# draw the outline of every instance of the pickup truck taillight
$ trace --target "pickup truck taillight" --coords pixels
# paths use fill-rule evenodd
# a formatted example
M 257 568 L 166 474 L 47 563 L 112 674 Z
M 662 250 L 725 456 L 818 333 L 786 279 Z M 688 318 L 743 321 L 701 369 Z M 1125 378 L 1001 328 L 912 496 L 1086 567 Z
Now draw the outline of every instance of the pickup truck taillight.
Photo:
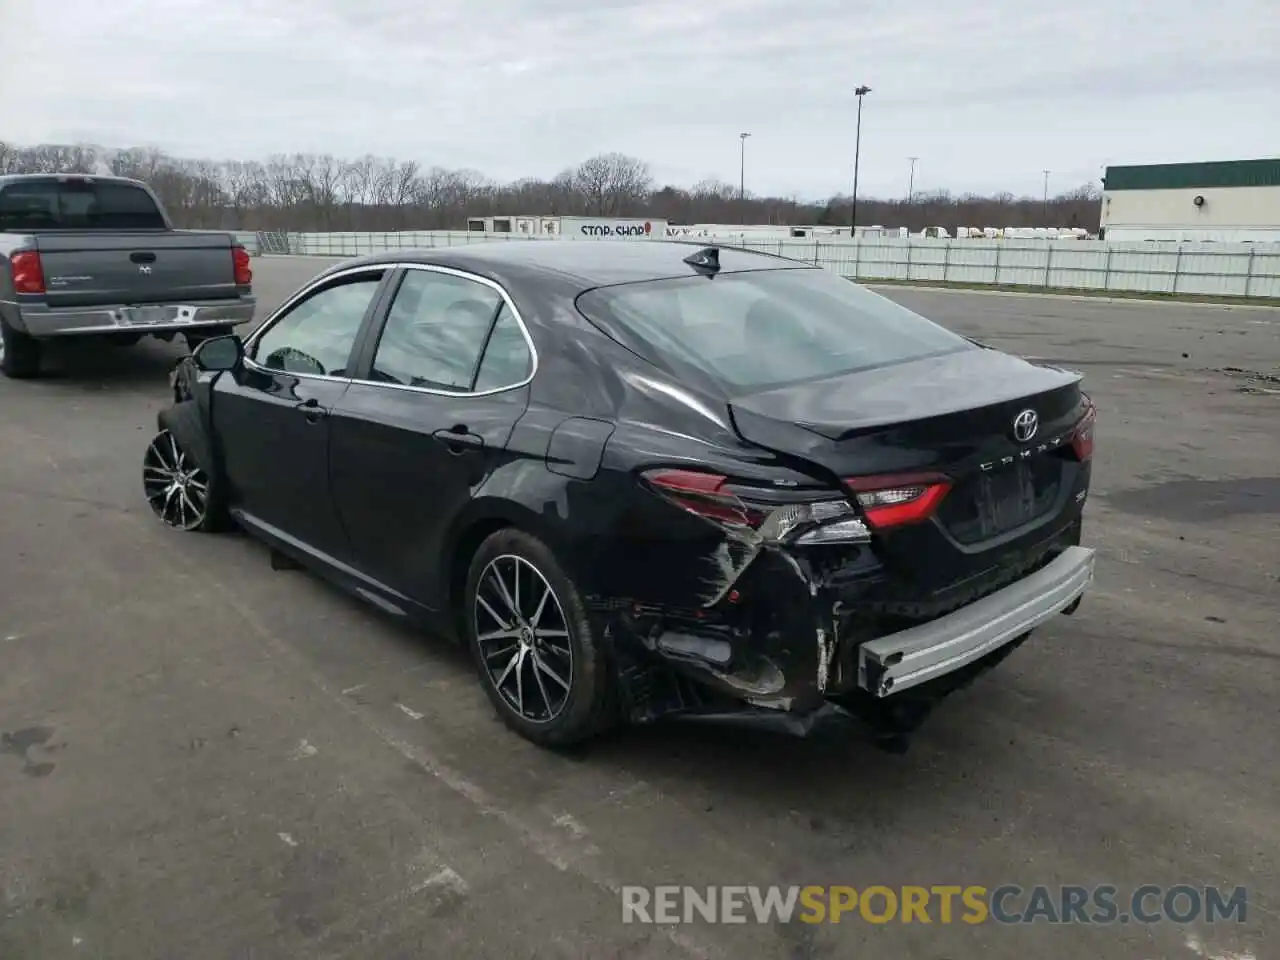
M 13 253 L 9 257 L 11 274 L 15 294 L 42 294 L 46 293 L 45 280 L 40 256 L 37 251 L 26 250 Z
M 251 286 L 253 277 L 250 254 L 243 246 L 232 246 L 232 252 L 234 272 L 234 281 L 237 286 Z

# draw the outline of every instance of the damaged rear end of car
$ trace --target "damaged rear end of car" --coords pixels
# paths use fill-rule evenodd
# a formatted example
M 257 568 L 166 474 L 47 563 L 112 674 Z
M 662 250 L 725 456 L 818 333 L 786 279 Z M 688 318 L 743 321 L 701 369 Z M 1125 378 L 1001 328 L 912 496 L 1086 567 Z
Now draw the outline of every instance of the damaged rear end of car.
M 594 559 L 598 605 L 607 613 L 623 696 L 633 720 L 671 713 L 782 717 L 804 724 L 833 707 L 865 720 L 884 743 L 900 744 L 940 699 L 1003 659 L 1037 627 L 1077 606 L 1093 576 L 1093 551 L 1081 545 L 1083 511 L 1089 488 L 1095 409 L 1072 372 L 1032 363 L 974 344 L 887 300 L 821 271 L 783 269 L 591 290 L 579 307 L 593 323 L 672 376 L 673 382 L 703 398 L 716 395 L 730 442 L 690 437 L 686 446 L 643 439 L 651 425 L 622 423 L 604 453 L 609 469 L 634 487 L 612 541 Z

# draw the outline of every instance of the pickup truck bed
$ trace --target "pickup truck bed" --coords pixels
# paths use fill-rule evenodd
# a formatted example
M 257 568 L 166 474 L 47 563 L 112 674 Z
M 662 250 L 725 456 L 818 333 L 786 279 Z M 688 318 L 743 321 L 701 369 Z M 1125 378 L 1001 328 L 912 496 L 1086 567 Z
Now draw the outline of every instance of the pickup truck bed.
M 13 378 L 38 374 L 43 341 L 56 337 L 85 336 L 117 343 L 134 343 L 144 334 L 169 339 L 182 332 L 191 347 L 202 339 L 230 332 L 234 326 L 252 320 L 255 308 L 249 255 L 229 233 L 174 230 L 158 200 L 144 184 L 120 178 L 65 176 L 0 177 L 0 363 L 0 370 Z

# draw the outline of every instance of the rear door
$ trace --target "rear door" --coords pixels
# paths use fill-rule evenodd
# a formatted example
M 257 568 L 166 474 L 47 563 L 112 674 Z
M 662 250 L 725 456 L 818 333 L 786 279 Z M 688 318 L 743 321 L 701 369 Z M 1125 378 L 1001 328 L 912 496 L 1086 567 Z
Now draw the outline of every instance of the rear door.
M 330 472 L 335 500 L 352 545 L 355 566 L 384 585 L 431 609 L 441 609 L 442 546 L 449 541 L 452 525 L 477 488 L 501 460 L 514 425 L 526 409 L 536 353 L 513 303 L 498 285 L 486 279 L 442 268 L 414 267 L 403 271 L 380 330 L 368 340 L 354 380 L 335 406 Z
M 329 471 L 332 414 L 351 383 L 349 372 L 363 324 L 375 311 L 385 272 L 375 269 L 347 273 L 318 283 L 286 307 L 246 343 L 246 364 L 234 374 L 217 378 L 211 413 L 229 485 L 232 505 L 249 522 L 276 536 L 286 538 L 309 552 L 340 560 L 349 557 L 349 544 L 333 502 Z

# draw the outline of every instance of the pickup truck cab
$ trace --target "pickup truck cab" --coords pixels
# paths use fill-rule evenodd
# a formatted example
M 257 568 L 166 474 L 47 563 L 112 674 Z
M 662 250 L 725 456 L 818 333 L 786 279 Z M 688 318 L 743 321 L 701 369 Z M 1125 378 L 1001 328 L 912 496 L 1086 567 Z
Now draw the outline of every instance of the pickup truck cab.
M 61 337 L 89 337 L 116 344 L 133 344 L 146 334 L 168 341 L 181 332 L 190 348 L 210 337 L 224 335 L 253 318 L 255 307 L 250 256 L 230 233 L 176 230 L 156 195 L 140 181 L 111 176 L 43 175 L 0 176 L 0 371 L 13 379 L 38 376 L 44 342 Z

